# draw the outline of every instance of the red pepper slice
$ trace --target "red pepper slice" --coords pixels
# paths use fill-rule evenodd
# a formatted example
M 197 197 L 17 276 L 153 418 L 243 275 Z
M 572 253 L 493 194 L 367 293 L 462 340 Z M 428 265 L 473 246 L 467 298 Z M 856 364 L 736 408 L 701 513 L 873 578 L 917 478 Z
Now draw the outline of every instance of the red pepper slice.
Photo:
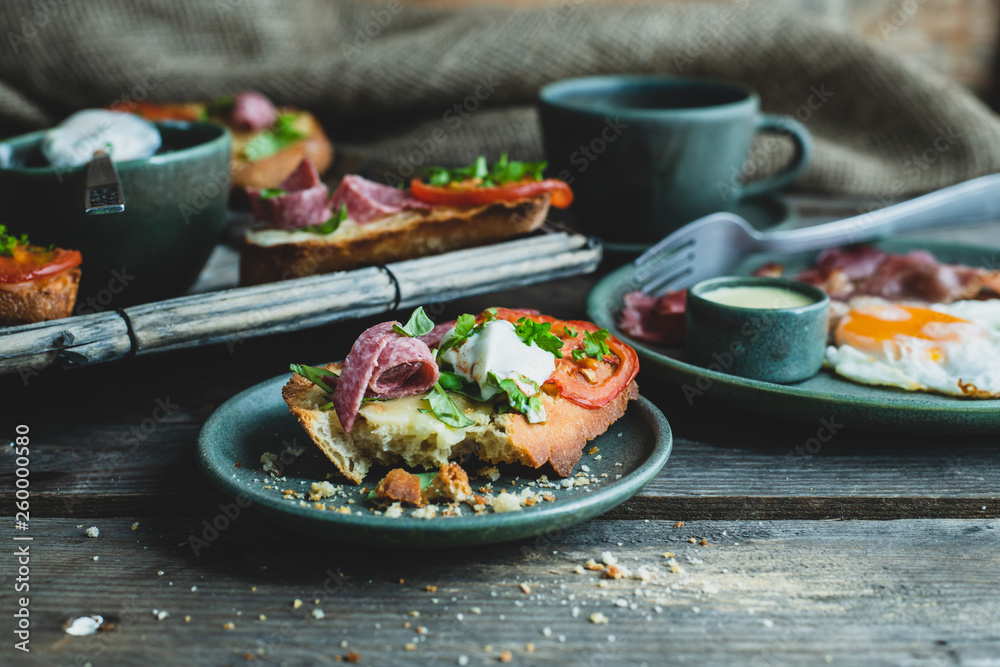
M 546 193 L 551 194 L 551 205 L 557 208 L 566 208 L 573 202 L 573 193 L 566 183 L 558 179 L 526 180 L 495 187 L 480 187 L 472 182 L 450 184 L 446 186 L 429 185 L 418 179 L 411 181 L 411 191 L 414 197 L 429 204 L 451 206 L 470 206 L 483 205 L 503 201 L 512 201 L 534 197 Z

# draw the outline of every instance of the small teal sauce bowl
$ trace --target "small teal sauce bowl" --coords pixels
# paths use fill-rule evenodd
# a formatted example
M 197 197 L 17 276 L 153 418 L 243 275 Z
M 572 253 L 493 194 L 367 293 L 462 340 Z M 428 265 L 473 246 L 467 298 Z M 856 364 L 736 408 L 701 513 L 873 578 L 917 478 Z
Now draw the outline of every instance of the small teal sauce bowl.
M 31 243 L 80 250 L 83 256 L 81 283 L 75 313 L 80 314 L 181 295 L 192 285 L 221 237 L 226 224 L 231 135 L 224 126 L 208 123 L 156 122 L 164 144 L 153 157 L 116 163 L 125 201 L 124 213 L 93 215 L 84 214 L 86 166 L 68 168 L 50 165 L 40 151 L 44 130 L 0 141 L 0 197 L 4 203 L 1 221 L 12 234 L 28 233 Z
M 823 362 L 827 342 L 830 301 L 825 292 L 811 285 L 777 278 L 751 277 L 723 277 L 703 281 L 688 290 L 686 300 L 686 337 L 688 350 L 694 362 L 713 370 L 737 376 L 774 383 L 791 383 L 808 379 L 818 372 Z M 764 307 L 751 307 L 740 305 L 738 299 L 744 288 L 762 288 L 782 291 L 784 296 L 776 292 L 764 301 Z M 720 303 L 708 298 L 714 291 L 718 299 L 721 294 L 736 295 L 736 302 Z

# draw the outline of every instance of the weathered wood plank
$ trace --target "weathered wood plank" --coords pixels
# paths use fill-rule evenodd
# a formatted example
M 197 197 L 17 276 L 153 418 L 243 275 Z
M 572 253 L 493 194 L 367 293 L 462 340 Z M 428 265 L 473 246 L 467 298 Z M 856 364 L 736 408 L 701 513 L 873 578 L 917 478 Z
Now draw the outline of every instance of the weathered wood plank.
M 374 551 L 303 538 L 242 515 L 197 555 L 184 541 L 214 515 L 208 507 L 204 516 L 107 519 L 83 523 L 75 519 L 43 519 L 33 527 L 31 586 L 32 653 L 15 664 L 242 664 L 327 665 L 355 650 L 365 665 L 457 664 L 462 654 L 473 664 L 497 664 L 500 651 L 511 651 L 514 664 L 637 664 L 876 665 L 1000 665 L 1000 554 L 1000 522 L 951 520 L 878 522 L 690 522 L 679 528 L 668 522 L 593 521 L 568 531 L 518 543 L 445 552 Z M 608 550 L 631 571 L 646 566 L 650 579 L 601 580 L 599 573 L 572 574 L 573 567 L 601 557 Z M 97 613 L 115 623 L 114 631 L 93 637 L 71 638 L 60 631 L 67 618 Z M 683 572 L 672 573 L 663 552 L 670 551 Z M 83 529 L 93 524 L 101 529 L 98 539 L 85 538 Z M 609 623 L 597 625 L 588 620 L 592 613 L 605 614 Z M 170 616 L 158 622 L 151 610 L 167 610 Z M 324 619 L 312 618 L 314 608 L 323 609 Z M 707 539 L 707 547 L 687 541 Z M 9 641 L 0 651 L 11 656 Z

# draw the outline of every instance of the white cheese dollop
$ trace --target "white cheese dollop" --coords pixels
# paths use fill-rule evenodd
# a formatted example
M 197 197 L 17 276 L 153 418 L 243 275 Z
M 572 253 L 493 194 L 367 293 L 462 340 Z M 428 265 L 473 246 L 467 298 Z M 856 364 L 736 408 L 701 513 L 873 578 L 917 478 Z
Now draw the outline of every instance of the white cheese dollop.
M 539 387 L 555 372 L 555 358 L 552 353 L 539 348 L 533 341 L 530 346 L 525 344 L 517 334 L 513 324 L 505 320 L 495 320 L 486 323 L 482 331 L 471 336 L 459 347 L 446 350 L 440 358 L 454 367 L 455 373 L 479 386 L 483 397 L 488 399 L 502 391 L 495 383 L 489 380 L 490 372 L 501 380 L 512 379 L 525 395 L 531 397 L 538 393 Z M 530 421 L 542 421 L 546 418 L 542 415 L 528 415 Z M 445 334 L 444 340 L 453 334 L 453 329 Z
M 150 157 L 158 150 L 162 142 L 161 135 L 154 124 L 133 114 L 99 109 L 88 109 L 73 114 L 58 126 L 48 131 L 41 147 L 43 153 L 50 163 L 57 166 L 71 167 L 84 165 L 91 161 L 95 151 L 102 149 L 107 150 L 113 159 L 119 162 Z

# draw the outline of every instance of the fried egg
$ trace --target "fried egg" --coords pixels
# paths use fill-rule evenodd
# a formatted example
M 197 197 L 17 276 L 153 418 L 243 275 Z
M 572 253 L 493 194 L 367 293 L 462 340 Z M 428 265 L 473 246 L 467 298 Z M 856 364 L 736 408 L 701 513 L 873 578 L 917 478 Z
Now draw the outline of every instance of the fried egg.
M 950 395 L 980 398 L 1000 398 L 1000 301 L 968 301 L 922 306 L 869 301 L 853 307 L 840 320 L 834 332 L 834 344 L 827 349 L 826 362 L 838 375 L 862 384 L 892 386 L 911 391 L 935 392 Z

